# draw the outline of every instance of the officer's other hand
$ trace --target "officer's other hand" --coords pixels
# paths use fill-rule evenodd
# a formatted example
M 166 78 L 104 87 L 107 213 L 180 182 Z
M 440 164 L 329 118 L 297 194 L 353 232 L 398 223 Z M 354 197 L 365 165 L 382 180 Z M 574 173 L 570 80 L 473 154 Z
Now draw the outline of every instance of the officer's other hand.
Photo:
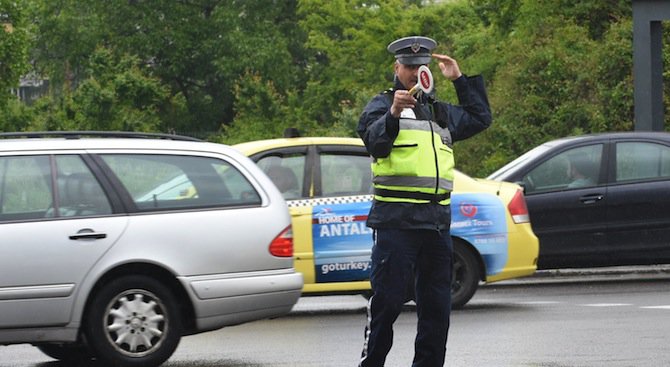
M 413 108 L 415 105 L 417 100 L 410 94 L 408 90 L 396 90 L 394 94 L 393 103 L 391 107 L 391 113 L 395 118 L 399 118 L 403 109 L 408 108 Z
M 448 79 L 452 81 L 459 78 L 462 74 L 459 67 L 457 62 L 452 58 L 446 55 L 438 54 L 432 54 L 432 57 L 439 61 L 438 65 L 443 75 Z

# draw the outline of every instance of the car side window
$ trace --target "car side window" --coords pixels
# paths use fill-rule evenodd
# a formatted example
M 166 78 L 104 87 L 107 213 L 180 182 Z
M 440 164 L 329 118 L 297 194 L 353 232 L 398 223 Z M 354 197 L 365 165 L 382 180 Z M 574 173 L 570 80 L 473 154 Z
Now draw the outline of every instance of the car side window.
M 320 155 L 322 195 L 327 196 L 360 195 L 364 195 L 371 194 L 372 183 L 371 182 L 371 160 L 369 156 L 363 155 L 324 153 Z
M 600 174 L 603 147 L 602 143 L 593 145 L 584 146 L 571 149 L 563 152 L 545 161 L 524 175 L 522 179 L 527 193 L 555 191 L 570 189 L 591 187 L 597 185 Z
M 259 205 L 261 201 L 260 196 L 244 175 L 231 164 L 223 160 L 209 157 L 141 154 L 106 154 L 101 157 L 121 182 L 134 201 L 138 209 L 145 211 L 227 206 L 250 205 Z
M 84 216 L 89 216 L 111 214 L 112 210 L 110 203 L 99 183 L 92 173 L 79 156 L 73 155 L 55 156 L 56 177 L 58 196 L 58 204 L 54 209 L 54 215 L 51 210 L 47 214 L 48 217 L 53 216 L 63 217 Z
M 50 161 L 48 156 L 18 156 L 16 157 L 0 157 L 0 221 L 24 220 L 44 218 L 48 210 L 53 204 L 53 197 L 51 187 Z
M 616 182 L 624 182 L 650 180 L 664 178 L 670 178 L 670 148 L 661 144 L 642 142 L 621 142 L 616 144 Z
M 28 220 L 33 219 L 88 216 L 111 214 L 112 208 L 101 186 L 89 169 L 79 156 L 75 155 L 53 156 L 36 156 L 0 157 L 0 220 Z
M 285 200 L 298 199 L 303 197 L 304 187 L 304 178 L 306 155 L 302 153 L 294 153 L 288 154 L 285 153 L 281 154 L 264 156 L 255 163 L 265 172 L 282 194 Z

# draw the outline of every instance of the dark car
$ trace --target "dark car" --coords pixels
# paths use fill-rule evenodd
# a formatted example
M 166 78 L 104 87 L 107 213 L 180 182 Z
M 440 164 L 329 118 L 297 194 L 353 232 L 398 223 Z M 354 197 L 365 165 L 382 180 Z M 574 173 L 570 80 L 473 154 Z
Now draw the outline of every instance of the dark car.
M 540 254 L 537 269 L 657 264 L 670 263 L 670 132 L 620 132 L 570 137 L 547 142 L 529 151 L 490 175 L 488 179 L 520 183 L 524 187 L 533 229 L 540 240 Z

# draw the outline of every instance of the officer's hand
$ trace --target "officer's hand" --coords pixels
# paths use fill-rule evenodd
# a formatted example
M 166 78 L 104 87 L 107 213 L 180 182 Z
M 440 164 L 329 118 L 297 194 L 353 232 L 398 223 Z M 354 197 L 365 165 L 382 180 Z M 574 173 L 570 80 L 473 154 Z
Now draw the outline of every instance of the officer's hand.
M 394 94 L 393 103 L 391 107 L 391 113 L 395 118 L 399 118 L 403 109 L 408 108 L 413 108 L 415 105 L 417 100 L 413 96 L 409 94 L 409 91 L 405 90 L 396 90 Z
M 456 60 L 446 55 L 436 54 L 432 54 L 432 57 L 438 60 L 440 69 L 443 75 L 448 79 L 452 81 L 460 77 L 462 74 Z

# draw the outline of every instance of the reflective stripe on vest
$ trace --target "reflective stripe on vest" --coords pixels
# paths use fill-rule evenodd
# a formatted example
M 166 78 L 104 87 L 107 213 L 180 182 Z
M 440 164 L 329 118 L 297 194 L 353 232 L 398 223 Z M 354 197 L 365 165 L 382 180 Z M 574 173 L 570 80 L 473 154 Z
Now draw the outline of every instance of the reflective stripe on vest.
M 373 181 L 375 192 L 375 199 L 380 201 L 421 203 L 438 202 L 444 205 L 449 204 L 449 194 L 453 189 L 453 173 L 454 161 L 451 146 L 451 136 L 448 130 L 431 121 L 400 118 L 399 132 L 389 156 L 385 158 L 378 158 L 372 163 Z
M 436 185 L 436 177 L 419 177 L 397 176 L 374 176 L 373 183 L 386 186 L 406 186 L 420 188 L 429 188 L 434 189 Z M 451 180 L 444 178 L 439 178 L 438 185 L 440 189 L 451 191 L 453 190 L 453 183 Z

